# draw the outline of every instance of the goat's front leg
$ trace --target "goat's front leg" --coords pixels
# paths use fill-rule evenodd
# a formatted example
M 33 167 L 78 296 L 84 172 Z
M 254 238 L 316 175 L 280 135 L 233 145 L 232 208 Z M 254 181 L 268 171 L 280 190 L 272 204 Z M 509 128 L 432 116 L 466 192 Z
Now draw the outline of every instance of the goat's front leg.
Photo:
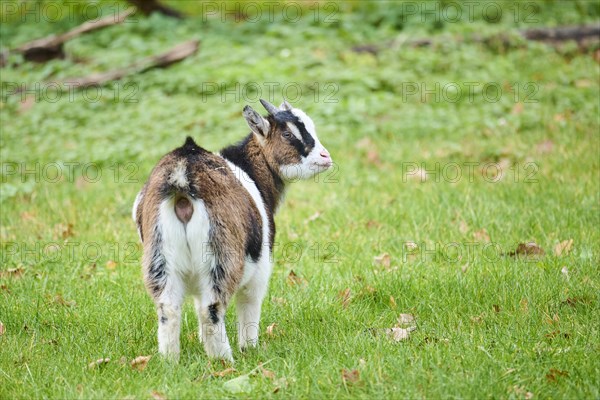
M 166 357 L 175 361 L 179 360 L 180 348 L 180 331 L 182 304 L 184 295 L 182 285 L 174 280 L 168 279 L 162 294 L 158 298 L 156 305 L 158 317 L 158 336 L 159 352 Z
M 238 338 L 240 351 L 244 351 L 246 348 L 258 346 L 259 328 L 262 302 L 267 290 L 268 284 L 268 276 L 261 276 L 261 274 L 267 275 L 268 269 L 263 267 L 261 271 L 246 285 L 239 290 L 236 295 L 236 304 L 238 320 Z

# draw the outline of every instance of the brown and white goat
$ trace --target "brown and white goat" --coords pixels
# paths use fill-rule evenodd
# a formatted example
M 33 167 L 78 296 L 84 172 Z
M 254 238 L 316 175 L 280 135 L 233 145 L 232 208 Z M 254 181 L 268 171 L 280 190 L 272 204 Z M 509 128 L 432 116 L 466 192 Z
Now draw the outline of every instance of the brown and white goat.
M 179 357 L 181 312 L 185 293 L 193 296 L 199 321 L 199 335 L 208 355 L 233 361 L 231 348 L 225 329 L 224 316 L 231 298 L 235 293 L 238 318 L 238 337 L 240 349 L 257 345 L 261 306 L 272 270 L 272 255 L 275 232 L 274 214 L 283 198 L 286 184 L 297 179 L 306 179 L 331 167 L 332 159 L 317 137 L 313 121 L 302 111 L 285 102 L 278 108 L 266 101 L 260 100 L 269 114 L 264 118 L 249 106 L 244 107 L 243 114 L 252 132 L 239 143 L 225 148 L 216 154 L 203 149 L 189 136 L 184 145 L 165 155 L 156 166 L 135 200 L 133 214 L 144 249 L 142 262 L 145 285 L 156 306 L 158 317 L 158 336 L 159 352 L 175 359 Z

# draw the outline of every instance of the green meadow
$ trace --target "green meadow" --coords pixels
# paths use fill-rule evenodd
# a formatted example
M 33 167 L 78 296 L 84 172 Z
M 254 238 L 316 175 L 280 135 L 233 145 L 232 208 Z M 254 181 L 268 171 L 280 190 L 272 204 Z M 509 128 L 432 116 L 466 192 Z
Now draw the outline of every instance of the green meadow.
M 293 3 L 165 1 L 187 15 L 185 19 L 136 14 L 123 23 L 74 38 L 65 44 L 66 58 L 33 64 L 10 52 L 1 73 L 0 308 L 0 398 L 162 399 L 189 398 L 431 398 L 594 399 L 600 397 L 600 88 L 599 45 L 579 46 L 574 42 L 552 44 L 525 40 L 517 34 L 522 29 L 599 23 L 600 5 L 592 1 L 475 2 L 471 12 L 465 3 L 377 2 L 299 2 Z M 278 215 L 273 277 L 263 306 L 259 348 L 245 353 L 238 352 L 234 307 L 226 315 L 236 363 L 232 366 L 208 359 L 197 337 L 197 322 L 191 300 L 183 310 L 180 363 L 165 362 L 157 353 L 157 315 L 141 280 L 141 249 L 130 211 L 136 195 L 159 158 L 192 136 L 203 148 L 216 151 L 250 132 L 240 112 L 247 103 L 260 111 L 259 97 L 279 104 L 284 96 L 314 119 L 320 139 L 330 152 L 336 167 L 312 180 L 291 184 Z M 44 1 L 27 14 L 21 2 L 2 2 L 1 51 L 47 35 L 64 32 L 95 16 L 123 12 L 126 2 L 77 3 Z M 122 67 L 191 39 L 200 40 L 198 53 L 166 68 L 151 69 L 98 87 L 57 90 L 58 82 Z M 430 45 L 418 46 L 414 41 L 426 38 Z

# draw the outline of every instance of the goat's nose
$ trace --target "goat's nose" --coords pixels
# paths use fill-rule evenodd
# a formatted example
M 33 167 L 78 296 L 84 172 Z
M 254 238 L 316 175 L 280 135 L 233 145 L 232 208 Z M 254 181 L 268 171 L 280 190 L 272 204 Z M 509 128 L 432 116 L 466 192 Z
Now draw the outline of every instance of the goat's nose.
M 325 158 L 330 158 L 330 153 L 325 149 L 323 149 L 320 153 L 321 156 Z

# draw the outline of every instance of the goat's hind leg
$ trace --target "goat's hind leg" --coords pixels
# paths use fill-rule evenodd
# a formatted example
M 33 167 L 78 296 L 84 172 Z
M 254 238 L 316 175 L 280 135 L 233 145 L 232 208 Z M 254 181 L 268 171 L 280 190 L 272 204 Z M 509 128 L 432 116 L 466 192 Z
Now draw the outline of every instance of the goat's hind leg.
M 165 288 L 156 301 L 156 306 L 158 318 L 158 336 L 159 352 L 169 359 L 178 361 L 180 352 L 180 332 L 182 305 L 184 296 L 183 286 L 178 278 L 167 279 Z
M 211 288 L 202 292 L 200 303 L 196 306 L 198 314 L 200 327 L 199 332 L 207 354 L 210 358 L 220 358 L 233 362 L 232 352 L 225 327 L 225 314 L 227 307 L 227 301 Z

